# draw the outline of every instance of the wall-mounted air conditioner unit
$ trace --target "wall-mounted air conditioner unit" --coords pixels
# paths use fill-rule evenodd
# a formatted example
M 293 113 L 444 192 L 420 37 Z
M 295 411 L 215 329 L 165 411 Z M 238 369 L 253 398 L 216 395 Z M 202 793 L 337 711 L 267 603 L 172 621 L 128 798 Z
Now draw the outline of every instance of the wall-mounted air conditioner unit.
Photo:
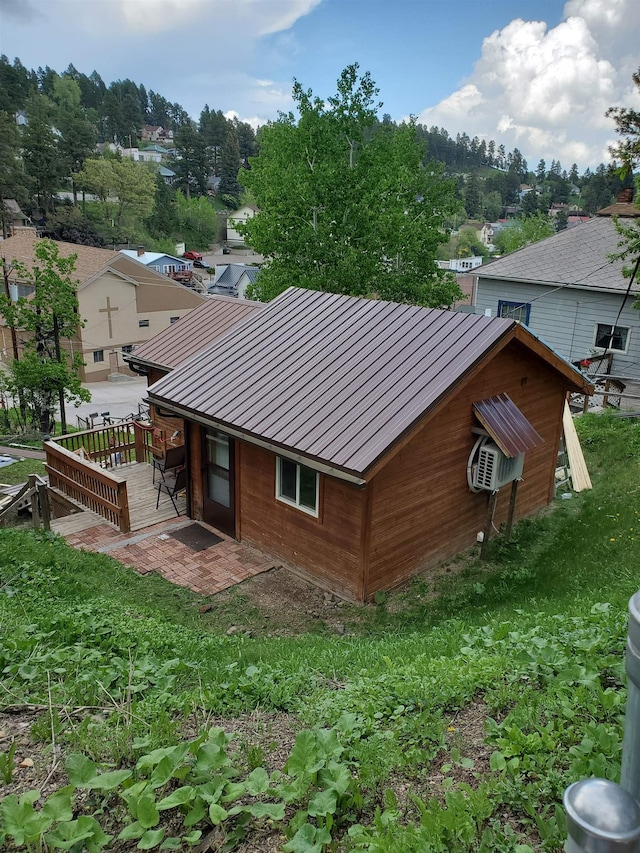
M 494 492 L 506 484 L 518 479 L 522 476 L 524 457 L 524 452 L 513 458 L 506 457 L 496 444 L 488 442 L 479 448 L 476 464 L 473 467 L 473 487 Z

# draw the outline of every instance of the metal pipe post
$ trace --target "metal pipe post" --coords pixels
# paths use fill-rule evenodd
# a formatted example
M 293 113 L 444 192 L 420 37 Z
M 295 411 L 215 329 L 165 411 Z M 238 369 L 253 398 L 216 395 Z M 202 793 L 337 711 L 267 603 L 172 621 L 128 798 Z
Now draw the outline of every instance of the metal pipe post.
M 621 776 L 620 784 L 627 791 L 640 803 L 640 590 L 629 600 L 629 620 L 627 646 L 625 662 L 628 679 L 628 689 L 623 746 Z
M 630 794 L 614 782 L 598 779 L 587 779 L 572 784 L 565 791 L 563 802 L 567 816 L 567 828 L 568 836 L 565 848 L 566 853 L 640 853 L 640 806 Z

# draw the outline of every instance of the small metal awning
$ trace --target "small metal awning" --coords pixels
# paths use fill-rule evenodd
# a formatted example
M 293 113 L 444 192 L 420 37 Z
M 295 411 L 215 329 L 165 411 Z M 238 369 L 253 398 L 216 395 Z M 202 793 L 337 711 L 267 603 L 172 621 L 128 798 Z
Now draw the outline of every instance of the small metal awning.
M 473 408 L 475 414 L 482 425 L 504 454 L 512 459 L 522 453 L 540 446 L 544 444 L 544 440 L 505 392 L 496 396 L 474 403 Z

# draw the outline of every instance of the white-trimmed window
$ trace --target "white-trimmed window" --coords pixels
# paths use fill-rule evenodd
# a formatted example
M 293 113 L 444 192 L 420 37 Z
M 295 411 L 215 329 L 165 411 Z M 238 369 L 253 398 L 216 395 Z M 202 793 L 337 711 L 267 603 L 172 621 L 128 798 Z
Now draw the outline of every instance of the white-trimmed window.
M 318 518 L 319 496 L 319 476 L 318 472 L 310 468 L 283 457 L 276 457 L 276 498 L 281 501 L 297 508 L 313 516 Z
M 598 323 L 596 329 L 594 348 L 618 352 L 626 353 L 628 350 L 630 328 L 626 327 L 618 326 L 613 327 L 609 324 L 602 324 Z

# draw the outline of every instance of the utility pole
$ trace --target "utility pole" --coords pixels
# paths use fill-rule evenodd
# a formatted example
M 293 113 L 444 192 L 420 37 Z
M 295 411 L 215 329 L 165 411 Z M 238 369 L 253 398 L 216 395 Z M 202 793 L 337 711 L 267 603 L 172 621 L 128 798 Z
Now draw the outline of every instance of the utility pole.
M 8 300 L 11 301 L 11 297 L 9 285 L 9 273 L 11 269 L 7 263 L 4 257 L 2 259 L 3 275 L 5 294 Z M 14 360 L 19 361 L 19 354 L 16 330 L 14 326 L 8 323 L 10 331 L 12 343 L 13 355 Z
M 61 429 L 62 434 L 65 435 L 67 431 L 66 413 L 65 404 L 64 391 L 62 387 L 58 387 L 58 396 L 60 413 Z M 56 359 L 58 363 L 62 362 L 58 318 L 55 313 L 53 316 L 53 329 Z

